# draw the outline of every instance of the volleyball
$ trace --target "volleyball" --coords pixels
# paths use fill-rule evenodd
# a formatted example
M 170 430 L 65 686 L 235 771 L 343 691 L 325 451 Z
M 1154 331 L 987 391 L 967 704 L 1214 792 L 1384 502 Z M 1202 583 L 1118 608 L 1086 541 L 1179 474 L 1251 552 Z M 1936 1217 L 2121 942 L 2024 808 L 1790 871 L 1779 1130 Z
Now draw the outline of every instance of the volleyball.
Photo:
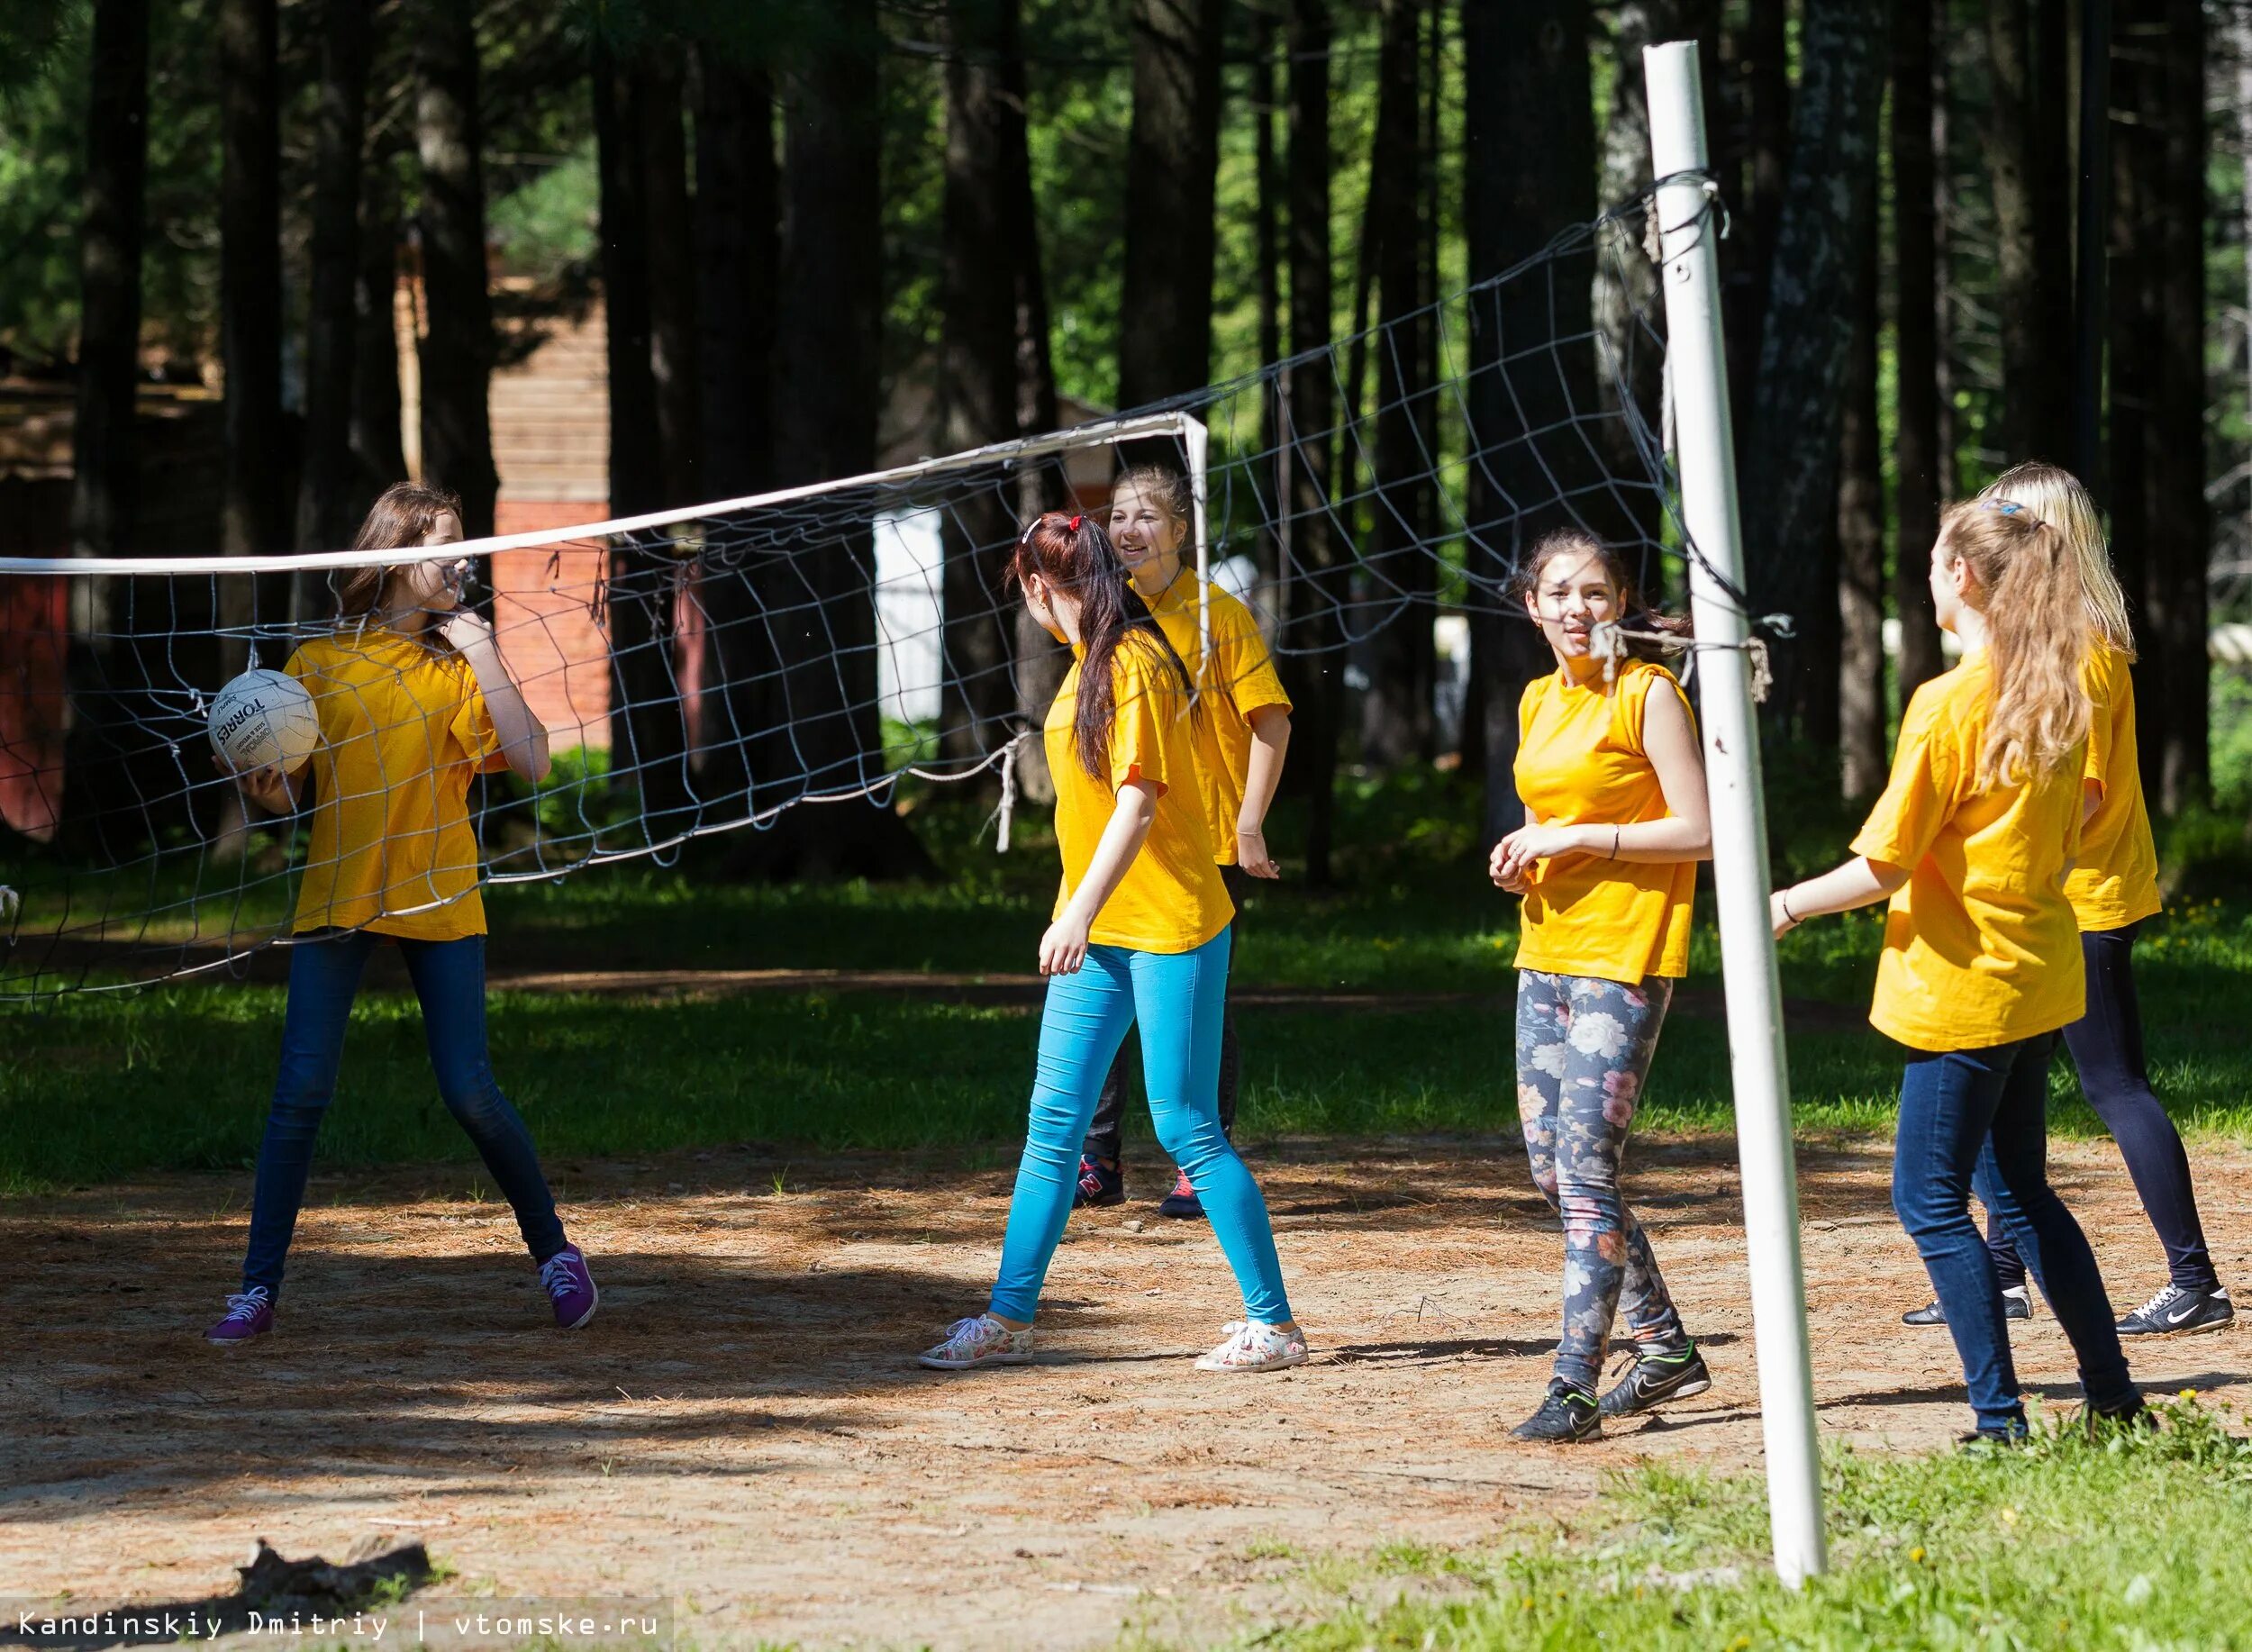
M 238 773 L 279 764 L 285 770 L 295 770 L 320 743 L 319 722 L 312 697 L 295 680 L 279 671 L 256 667 L 240 675 L 222 688 L 213 701 L 208 721 L 213 750 Z

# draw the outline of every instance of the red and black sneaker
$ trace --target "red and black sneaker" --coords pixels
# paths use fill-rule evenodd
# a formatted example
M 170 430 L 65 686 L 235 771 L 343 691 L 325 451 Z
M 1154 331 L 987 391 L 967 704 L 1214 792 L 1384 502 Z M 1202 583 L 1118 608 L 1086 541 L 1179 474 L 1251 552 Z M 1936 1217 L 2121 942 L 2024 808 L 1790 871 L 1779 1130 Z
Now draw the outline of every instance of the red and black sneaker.
M 1074 1209 L 1120 1205 L 1125 1202 L 1122 1181 L 1122 1167 L 1117 1164 L 1106 1165 L 1094 1156 L 1083 1153 L 1080 1162 L 1077 1186 L 1074 1200 Z
M 1185 1172 L 1176 1172 L 1176 1181 L 1173 1189 L 1158 1204 L 1158 1212 L 1161 1216 L 1180 1220 L 1202 1220 L 1206 1216 L 1199 1196 Z

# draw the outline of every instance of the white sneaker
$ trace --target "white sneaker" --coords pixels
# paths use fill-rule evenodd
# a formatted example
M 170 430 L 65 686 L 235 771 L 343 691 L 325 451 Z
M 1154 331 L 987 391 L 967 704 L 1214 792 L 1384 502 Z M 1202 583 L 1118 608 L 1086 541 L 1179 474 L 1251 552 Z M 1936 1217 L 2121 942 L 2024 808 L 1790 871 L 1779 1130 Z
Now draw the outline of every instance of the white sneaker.
M 1303 1332 L 1258 1321 L 1232 1321 L 1222 1328 L 1227 1340 L 1195 1362 L 1198 1371 L 1216 1373 L 1249 1373 L 1300 1366 L 1307 1362 L 1308 1349 Z
M 1028 1363 L 1031 1357 L 1031 1330 L 1012 1330 L 987 1312 L 957 1321 L 949 1328 L 945 1340 L 919 1355 L 919 1363 L 927 1368 L 958 1370 L 987 1365 Z

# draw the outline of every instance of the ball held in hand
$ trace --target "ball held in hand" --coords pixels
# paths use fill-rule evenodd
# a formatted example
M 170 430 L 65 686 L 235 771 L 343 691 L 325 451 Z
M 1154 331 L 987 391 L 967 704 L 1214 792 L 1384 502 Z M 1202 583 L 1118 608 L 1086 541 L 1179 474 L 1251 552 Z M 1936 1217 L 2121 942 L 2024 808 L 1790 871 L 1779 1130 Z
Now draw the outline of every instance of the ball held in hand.
M 226 685 L 213 700 L 209 719 L 210 736 L 215 752 L 238 773 L 279 765 L 285 771 L 295 771 L 321 743 L 318 719 L 311 694 L 293 678 L 277 670 L 259 668 L 245 672 Z

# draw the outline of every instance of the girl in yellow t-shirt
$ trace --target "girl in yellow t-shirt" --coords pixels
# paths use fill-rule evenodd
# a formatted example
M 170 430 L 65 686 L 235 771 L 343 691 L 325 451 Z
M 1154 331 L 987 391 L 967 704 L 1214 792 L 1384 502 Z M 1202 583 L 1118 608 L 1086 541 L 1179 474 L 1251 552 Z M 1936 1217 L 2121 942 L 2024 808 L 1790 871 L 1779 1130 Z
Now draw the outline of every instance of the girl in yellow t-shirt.
M 1221 1130 L 1216 1111 L 1221 1028 L 1233 913 L 1218 870 L 1197 788 L 1188 669 L 1132 587 L 1104 531 L 1085 518 L 1049 513 L 1025 529 L 1012 566 L 1031 617 L 1072 647 L 1076 657 L 1046 718 L 1045 749 L 1057 792 L 1056 831 L 1064 870 L 1052 921 L 1038 950 L 1049 983 L 1029 1123 L 996 1283 L 985 1312 L 958 1321 L 920 1362 L 940 1370 L 1027 1361 L 1040 1289 L 1073 1206 L 1080 1148 L 1103 1079 L 1130 1025 L 1139 1022 L 1148 1094 L 1159 1142 L 1191 1179 L 1244 1295 L 1244 1316 L 1197 1367 L 1216 1373 L 1267 1370 L 1304 1363 L 1307 1347 L 1289 1308 L 1266 1208 L 1255 1181 Z
M 1557 669 L 1524 691 L 1514 776 L 1527 822 L 1495 846 L 1489 868 L 1497 885 L 1523 896 L 1516 1023 L 1517 1099 L 1535 1183 L 1563 1219 L 1566 1257 L 1563 1331 L 1547 1397 L 1515 1433 L 1522 1439 L 1571 1442 L 1598 1434 L 1603 1417 L 1624 1418 L 1709 1389 L 1710 1376 L 1667 1293 L 1648 1237 L 1620 1194 L 1619 1175 L 1628 1133 L 1676 978 L 1685 973 L 1695 862 L 1710 855 L 1709 811 L 1694 724 L 1679 684 L 1658 663 L 1614 652 L 1616 629 L 1641 631 L 1663 622 L 1637 612 L 1628 570 L 1616 553 L 1583 531 L 1564 530 L 1541 540 L 1523 566 L 1523 600 L 1554 652 Z M 1614 1319 L 1622 1306 L 1639 1356 L 1631 1372 L 1598 1402 L 1594 1390 Z
M 1980 497 L 2013 502 L 2064 535 L 2092 634 L 2084 677 L 2092 704 L 2083 783 L 2084 821 L 2078 857 L 2063 886 L 2077 923 L 2086 985 L 2086 1012 L 2062 1031 L 2086 1098 L 2114 1137 L 2167 1260 L 2169 1281 L 2117 1326 L 2122 1336 L 2175 1335 L 2221 1329 L 2234 1321 L 2232 1301 L 2220 1281 L 2202 1230 L 2189 1160 L 2179 1132 L 2153 1092 L 2146 1062 L 2131 956 L 2140 924 L 2161 909 L 2155 845 L 2139 775 L 2131 665 L 2134 652 L 2125 601 L 2112 570 L 2100 516 L 2085 488 L 2068 471 L 2033 461 L 2014 467 L 1989 486 Z M 1987 1239 L 2012 1317 L 2030 1312 L 2025 1266 L 1989 1201 Z M 1942 1323 L 1944 1311 L 1935 1303 L 1905 1317 L 1911 1323 Z M 1983 1198 L 1993 1177 L 1984 1157 L 1974 1185 Z
M 1158 466 L 1140 466 L 1123 472 L 1113 484 L 1108 523 L 1112 542 L 1168 642 L 1190 667 L 1200 688 L 1200 713 L 1191 723 L 1200 797 L 1223 882 L 1238 913 L 1233 935 L 1241 939 L 1241 914 L 1252 878 L 1275 879 L 1281 874 L 1265 842 L 1264 821 L 1280 778 L 1290 731 L 1291 705 L 1256 619 L 1243 603 L 1216 584 L 1200 583 L 1184 554 L 1189 549 L 1193 502 L 1186 477 Z M 1077 1205 L 1115 1205 L 1124 1201 L 1121 1160 L 1121 1126 L 1128 1102 L 1130 1061 L 1123 1047 L 1106 1080 L 1082 1152 Z M 1241 1063 L 1234 1017 L 1223 1009 L 1218 1112 L 1222 1132 L 1232 1136 Z M 1179 1174 L 1158 1210 L 1164 1216 L 1194 1221 L 1204 1213 L 1187 1176 Z M 1201 645 L 1209 631 L 1209 658 Z
M 2013 500 L 1983 499 L 1950 508 L 1931 554 L 1930 582 L 1938 621 L 1965 644 L 1960 664 L 1916 690 L 1902 719 L 1889 783 L 1853 844 L 1856 858 L 1772 896 L 1777 937 L 1807 918 L 1890 900 L 1871 1022 L 1910 1050 L 1901 1094 L 1893 1185 L 1893 1207 L 1922 1257 L 1962 1363 L 1979 1438 L 2015 1440 L 2027 1431 L 1994 1263 L 1967 1211 L 1974 1175 L 1984 1160 L 1992 1175 L 1984 1190 L 2028 1261 L 2075 1349 L 2092 1415 L 2128 1420 L 2143 1407 L 2131 1384 L 2102 1278 L 2085 1236 L 2045 1177 L 2047 1075 L 2057 1032 L 2082 1018 L 2084 998 L 2077 924 L 2064 883 L 2081 845 L 2083 758 L 2092 715 L 2083 674 L 2090 641 L 2070 549 L 2062 535 Z
M 334 1090 L 348 1019 L 368 955 L 386 939 L 399 948 L 418 994 L 441 1099 L 471 1138 L 513 1211 L 560 1327 L 575 1330 L 593 1317 L 599 1296 L 582 1252 L 567 1239 L 527 1129 L 492 1076 L 486 1037 L 483 911 L 467 794 L 475 774 L 504 767 L 535 783 L 549 770 L 547 735 L 528 708 L 483 618 L 458 605 L 468 564 L 436 550 L 462 540 L 459 501 L 445 491 L 400 483 L 377 500 L 353 549 L 408 553 L 400 560 L 355 570 L 342 585 L 336 627 L 300 646 L 286 667 L 314 700 L 322 743 L 294 774 L 268 769 L 237 776 L 245 794 L 272 813 L 294 812 L 309 780 L 313 797 L 308 858 L 300 883 L 280 1067 L 259 1157 L 243 1285 L 206 1338 L 227 1346 L 268 1333 L 320 1126 Z

